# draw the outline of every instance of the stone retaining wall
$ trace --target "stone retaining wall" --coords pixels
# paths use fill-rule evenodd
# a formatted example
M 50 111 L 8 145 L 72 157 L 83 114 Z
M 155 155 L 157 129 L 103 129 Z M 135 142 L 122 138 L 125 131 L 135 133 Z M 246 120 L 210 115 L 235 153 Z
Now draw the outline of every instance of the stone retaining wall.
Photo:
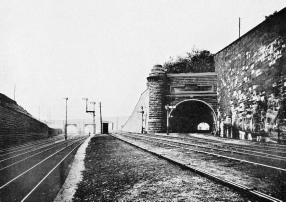
M 218 89 L 219 117 L 221 121 L 221 131 L 225 131 L 222 135 L 228 134 L 234 136 L 242 136 L 243 132 L 257 136 L 264 136 L 273 138 L 277 140 L 279 136 L 284 137 L 286 132 L 285 113 L 286 60 L 286 8 L 270 16 L 266 20 L 215 55 L 215 65 L 218 76 Z M 233 127 L 230 132 L 226 132 L 228 126 Z M 244 136 L 249 138 L 249 135 Z
M 50 128 L 45 124 L 39 121 L 33 117 L 26 111 L 15 102 L 6 96 L 0 93 L 0 144 L 4 144 L 22 142 L 43 138 L 45 138 L 62 133 L 58 129 L 54 129 Z

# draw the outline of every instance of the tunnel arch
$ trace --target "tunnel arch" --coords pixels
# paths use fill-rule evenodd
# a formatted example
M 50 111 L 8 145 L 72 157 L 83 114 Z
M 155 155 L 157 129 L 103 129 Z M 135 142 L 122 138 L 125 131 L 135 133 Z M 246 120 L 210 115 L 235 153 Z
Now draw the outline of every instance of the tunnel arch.
M 210 129 L 210 128 L 209 124 L 205 122 L 202 122 L 197 125 L 197 130 L 200 131 L 206 131 Z
M 217 117 L 215 112 L 211 105 L 207 103 L 204 101 L 196 99 L 188 99 L 180 102 L 176 104 L 176 108 L 171 109 L 170 114 L 170 128 L 169 128 L 171 132 L 181 133 L 185 133 L 200 132 L 197 128 L 199 124 L 203 122 L 207 123 L 210 127 L 209 131 L 206 132 L 211 132 L 215 133 L 217 131 L 217 127 L 216 125 L 217 121 Z
M 94 125 L 92 124 L 84 124 L 84 133 L 86 133 L 86 134 L 90 132 L 90 133 L 95 134 L 94 127 Z

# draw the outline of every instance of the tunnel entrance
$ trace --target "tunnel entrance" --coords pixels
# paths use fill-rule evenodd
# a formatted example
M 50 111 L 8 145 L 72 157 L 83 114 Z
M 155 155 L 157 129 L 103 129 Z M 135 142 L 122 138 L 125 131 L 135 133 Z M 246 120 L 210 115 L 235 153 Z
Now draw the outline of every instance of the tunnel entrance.
M 202 131 L 206 131 L 210 130 L 210 128 L 209 124 L 208 124 L 204 122 L 203 122 L 199 124 L 197 128 L 197 130 Z
M 85 134 L 92 133 L 90 134 L 95 134 L 94 127 L 94 125 L 92 124 L 85 124 L 84 134 L 85 132 Z
M 212 110 L 211 106 L 204 102 L 199 100 L 186 100 L 177 104 L 175 109 L 173 109 L 170 113 L 170 132 L 179 133 L 190 133 L 215 132 L 216 130 L 216 116 L 213 109 Z M 210 127 L 204 127 L 202 131 L 202 123 L 204 123 L 204 125 L 208 125 Z

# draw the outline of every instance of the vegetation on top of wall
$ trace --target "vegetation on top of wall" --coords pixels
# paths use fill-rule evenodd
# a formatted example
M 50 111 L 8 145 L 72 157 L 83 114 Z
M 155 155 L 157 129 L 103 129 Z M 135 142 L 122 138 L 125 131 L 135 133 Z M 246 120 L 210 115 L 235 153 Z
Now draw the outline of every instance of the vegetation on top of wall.
M 214 61 L 214 54 L 211 54 L 210 51 L 206 50 L 200 50 L 194 49 L 190 52 L 186 52 L 187 55 L 183 57 L 184 56 L 179 56 L 175 59 L 171 57 L 169 61 L 165 62 L 163 66 L 167 74 L 168 73 L 189 73 L 210 72 L 215 72 Z
M 265 20 L 269 20 L 273 18 L 273 16 L 277 14 L 277 11 L 274 12 L 274 13 L 267 16 L 265 16 Z

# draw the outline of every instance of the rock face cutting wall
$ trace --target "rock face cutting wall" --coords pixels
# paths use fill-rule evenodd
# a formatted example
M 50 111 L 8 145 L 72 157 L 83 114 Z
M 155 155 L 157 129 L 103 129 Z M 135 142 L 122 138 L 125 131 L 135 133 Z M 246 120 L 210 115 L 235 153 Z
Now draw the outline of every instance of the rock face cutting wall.
M 25 110 L 14 101 L 2 94 L 0 94 L 0 145 L 8 144 L 12 142 L 14 143 L 21 142 L 48 137 L 53 135 L 58 134 L 59 130 L 50 128 L 47 125 L 39 121 L 34 118 Z
M 215 66 L 218 77 L 218 99 L 219 107 L 218 111 L 220 122 L 221 135 L 245 138 L 266 137 L 276 139 L 276 140 L 285 138 L 286 130 L 285 114 L 286 58 L 286 8 L 269 17 L 262 23 L 219 52 L 215 56 Z

